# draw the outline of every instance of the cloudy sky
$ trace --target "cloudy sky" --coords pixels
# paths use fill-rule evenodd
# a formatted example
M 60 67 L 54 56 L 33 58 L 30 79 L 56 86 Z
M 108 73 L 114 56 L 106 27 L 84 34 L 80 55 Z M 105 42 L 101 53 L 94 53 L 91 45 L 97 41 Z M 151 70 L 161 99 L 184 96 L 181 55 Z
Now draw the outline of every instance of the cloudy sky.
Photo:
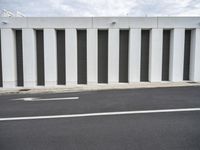
M 26 16 L 196 16 L 200 15 L 200 0 L 0 0 L 0 10 L 5 9 L 14 12 L 19 11 Z

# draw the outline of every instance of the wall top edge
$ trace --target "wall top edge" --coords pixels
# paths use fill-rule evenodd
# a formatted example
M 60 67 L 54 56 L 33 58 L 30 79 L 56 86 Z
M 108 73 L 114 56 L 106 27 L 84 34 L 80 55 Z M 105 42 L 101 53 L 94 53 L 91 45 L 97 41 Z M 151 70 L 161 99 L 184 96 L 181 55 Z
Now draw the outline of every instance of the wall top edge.
M 74 16 L 58 17 L 49 17 L 51 16 L 43 17 L 38 17 L 34 16 L 32 17 L 0 17 L 1 18 L 7 18 L 12 19 L 19 18 L 17 19 L 32 18 L 53 18 L 51 19 L 56 18 L 71 18 L 69 19 L 76 18 L 200 18 L 200 16 L 94 16 L 96 17 L 85 16 L 79 17 L 81 16 Z
M 168 17 L 162 16 L 164 17 L 132 17 L 126 16 L 128 17 L 0 17 L 0 28 L 200 28 L 200 17 L 177 17 L 179 16 Z

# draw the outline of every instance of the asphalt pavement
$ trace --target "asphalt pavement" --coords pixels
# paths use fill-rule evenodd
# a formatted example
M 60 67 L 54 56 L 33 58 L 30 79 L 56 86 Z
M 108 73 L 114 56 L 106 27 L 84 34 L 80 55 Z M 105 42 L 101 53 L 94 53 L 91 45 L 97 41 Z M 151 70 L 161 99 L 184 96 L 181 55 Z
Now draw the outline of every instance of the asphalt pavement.
M 185 111 L 185 109 L 200 109 L 200 86 L 194 87 L 184 87 L 140 89 L 116 90 L 79 92 L 54 94 L 22 94 L 0 95 L 0 150 L 130 150 L 200 150 L 200 110 L 190 111 Z M 174 110 L 171 112 L 162 112 L 162 110 Z M 84 114 L 97 114 L 99 115 L 88 116 Z M 57 116 L 54 118 L 49 118 L 45 116 Z M 129 114 L 120 112 L 134 112 Z M 113 112 L 118 112 L 115 114 L 109 115 Z M 175 111 L 180 109 L 184 111 Z M 78 114 L 78 118 L 74 116 Z M 35 116 L 35 119 L 30 118 Z M 146 113 L 139 113 L 143 111 Z M 151 111 L 156 113 L 149 113 Z

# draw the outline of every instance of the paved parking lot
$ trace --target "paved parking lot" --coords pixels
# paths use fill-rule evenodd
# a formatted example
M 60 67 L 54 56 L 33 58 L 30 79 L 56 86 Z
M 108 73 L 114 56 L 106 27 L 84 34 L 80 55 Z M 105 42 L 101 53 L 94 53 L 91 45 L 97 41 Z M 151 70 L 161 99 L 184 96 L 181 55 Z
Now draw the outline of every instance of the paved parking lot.
M 0 150 L 43 150 L 45 149 L 52 150 L 58 149 L 63 150 L 69 149 L 74 150 L 124 150 L 130 149 L 139 150 L 199 150 L 200 148 L 200 87 L 174 87 L 172 88 L 133 89 L 125 90 L 121 90 L 99 91 L 74 93 L 52 94 L 30 94 L 4 95 L 0 96 Z

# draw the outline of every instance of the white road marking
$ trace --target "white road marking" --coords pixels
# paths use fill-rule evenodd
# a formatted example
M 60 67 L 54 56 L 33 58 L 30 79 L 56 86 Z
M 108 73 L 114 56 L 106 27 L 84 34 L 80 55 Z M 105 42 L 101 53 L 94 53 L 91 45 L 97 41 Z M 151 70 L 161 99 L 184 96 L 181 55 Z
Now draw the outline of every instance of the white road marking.
M 16 100 L 29 101 L 50 101 L 63 100 L 70 100 L 79 99 L 79 97 L 71 97 L 57 98 L 49 98 L 43 99 L 45 98 L 41 99 L 43 98 L 34 98 L 29 97 L 25 98 L 14 99 L 12 100 Z
M 106 116 L 121 115 L 138 114 L 147 114 L 158 113 L 162 113 L 179 112 L 185 112 L 200 111 L 200 108 L 181 108 L 179 109 L 167 109 L 151 110 L 147 110 L 131 111 L 127 111 L 111 112 L 107 112 L 93 113 L 77 114 L 60 115 L 43 116 L 37 116 L 21 117 L 16 117 L 4 118 L 0 118 L 0 121 L 9 121 L 24 120 L 28 120 L 45 119 L 50 119 L 63 118 L 67 118 L 84 117 L 101 116 Z

